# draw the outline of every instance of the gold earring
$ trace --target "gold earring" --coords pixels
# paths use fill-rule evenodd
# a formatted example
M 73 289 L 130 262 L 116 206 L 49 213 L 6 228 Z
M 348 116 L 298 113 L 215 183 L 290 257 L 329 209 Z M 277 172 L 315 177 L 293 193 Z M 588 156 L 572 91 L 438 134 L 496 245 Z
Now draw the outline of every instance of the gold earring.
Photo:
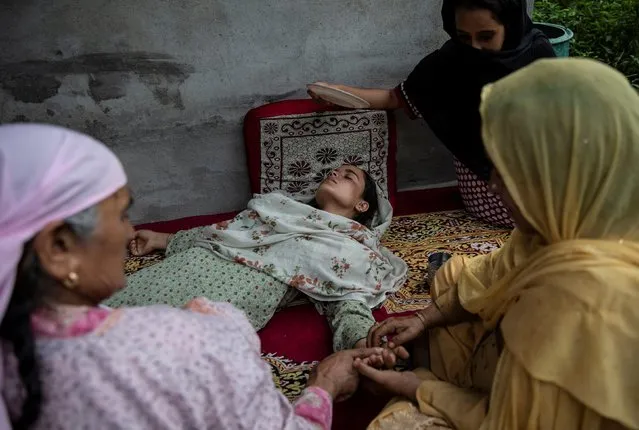
M 78 283 L 79 277 L 76 272 L 71 272 L 63 282 L 63 285 L 68 289 L 72 290 L 76 287 Z

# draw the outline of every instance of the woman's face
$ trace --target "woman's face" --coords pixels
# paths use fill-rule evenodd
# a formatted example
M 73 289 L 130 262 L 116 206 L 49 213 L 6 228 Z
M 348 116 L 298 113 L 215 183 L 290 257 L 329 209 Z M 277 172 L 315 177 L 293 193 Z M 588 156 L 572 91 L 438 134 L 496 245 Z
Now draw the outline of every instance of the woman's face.
M 351 218 L 358 213 L 362 213 L 368 210 L 368 203 L 362 199 L 365 187 L 365 172 L 354 166 L 348 165 L 344 165 L 335 170 L 330 173 L 317 190 L 315 197 L 319 206 L 325 211 L 327 207 L 334 207 L 352 211 Z
M 41 231 L 35 239 L 34 246 L 44 270 L 63 287 L 71 272 L 77 274 L 77 283 L 58 289 L 52 298 L 62 303 L 96 305 L 124 287 L 126 283 L 124 272 L 124 262 L 127 255 L 127 246 L 135 234 L 127 213 L 132 200 L 128 188 L 124 187 L 97 205 L 98 218 L 96 227 L 89 238 L 79 238 L 63 226 L 61 222 L 51 224 Z
M 490 10 L 484 9 L 476 9 L 458 8 L 455 14 L 457 33 L 457 37 L 461 42 L 480 50 L 493 51 L 501 51 L 504 44 L 505 38 L 505 30 L 504 25 L 497 21 L 494 15 Z

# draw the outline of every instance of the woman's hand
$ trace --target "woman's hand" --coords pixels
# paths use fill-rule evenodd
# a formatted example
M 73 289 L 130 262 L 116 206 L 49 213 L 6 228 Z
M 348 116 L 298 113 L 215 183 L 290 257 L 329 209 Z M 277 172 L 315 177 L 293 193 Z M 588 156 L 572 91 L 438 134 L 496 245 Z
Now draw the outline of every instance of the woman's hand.
M 129 249 L 132 255 L 137 256 L 143 256 L 158 250 L 164 250 L 167 248 L 169 239 L 172 234 L 154 232 L 149 230 L 140 230 L 136 231 L 134 239 L 129 243 Z
M 399 346 L 392 349 L 384 348 L 382 354 L 377 354 L 366 357 L 365 362 L 373 367 L 378 368 L 393 369 L 397 364 L 398 359 L 407 360 L 410 355 L 404 347 Z M 359 348 L 363 349 L 366 348 L 367 339 L 362 339 L 355 344 L 355 348 Z
M 397 364 L 397 359 L 398 357 L 406 359 L 409 355 L 403 347 L 397 347 L 395 350 L 385 349 L 380 356 L 376 354 L 360 360 L 365 365 L 376 369 L 387 370 L 393 370 Z M 383 395 L 392 395 L 396 393 L 392 393 L 387 388 L 380 385 L 374 381 L 367 378 L 360 379 L 360 386 L 374 395 L 380 396 Z M 356 359 L 355 364 L 361 359 Z M 399 351 L 399 354 L 395 352 L 394 351 Z
M 335 104 L 323 99 L 323 98 L 311 90 L 309 88 L 306 93 L 316 102 L 323 105 L 333 107 L 342 107 Z M 326 86 L 339 89 L 339 85 L 328 84 L 324 82 L 315 82 L 315 84 Z
M 323 389 L 329 393 L 335 401 L 341 401 L 346 399 L 352 395 L 357 389 L 359 381 L 359 371 L 353 366 L 356 359 L 365 359 L 372 356 L 381 355 L 383 352 L 383 348 L 369 348 L 367 349 L 358 349 L 341 351 L 333 354 L 320 362 L 313 372 L 309 379 L 308 386 L 316 386 Z
M 366 381 L 371 391 L 379 393 L 386 392 L 405 397 L 413 401 L 417 401 L 416 396 L 417 390 L 423 381 L 413 372 L 400 372 L 392 370 L 378 370 L 366 363 L 366 360 L 357 358 L 354 363 L 354 366 L 361 375 L 366 378 L 362 382 Z
M 387 347 L 393 350 L 406 343 L 415 339 L 428 328 L 425 319 L 416 315 L 404 317 L 390 318 L 379 324 L 374 325 L 370 330 L 367 339 L 367 346 L 372 347 L 381 346 L 383 337 L 388 336 L 392 336 L 392 340 L 388 342 Z

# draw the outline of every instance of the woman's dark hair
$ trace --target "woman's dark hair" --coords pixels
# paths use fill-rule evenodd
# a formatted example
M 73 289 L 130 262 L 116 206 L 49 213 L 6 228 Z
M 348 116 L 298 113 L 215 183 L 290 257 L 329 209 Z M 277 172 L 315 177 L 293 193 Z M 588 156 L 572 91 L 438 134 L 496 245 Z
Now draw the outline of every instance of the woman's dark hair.
M 371 229 L 371 224 L 379 206 L 376 182 L 374 180 L 369 173 L 362 169 L 360 169 L 364 174 L 364 189 L 361 198 L 369 204 L 368 210 L 357 215 L 354 220 Z M 314 197 L 308 204 L 314 208 L 319 209 L 319 205 Z
M 369 207 L 366 211 L 357 215 L 354 220 L 370 228 L 374 217 L 377 212 L 379 206 L 378 201 L 377 186 L 375 182 L 368 172 L 364 171 L 365 185 L 362 195 L 362 199 L 368 203 Z
M 31 325 L 31 316 L 34 310 L 40 305 L 41 291 L 43 284 L 43 280 L 49 278 L 42 269 L 31 242 L 24 246 L 23 254 L 18 267 L 14 289 L 4 317 L 0 326 L 0 338 L 11 346 L 18 363 L 18 371 L 26 395 L 19 418 L 12 423 L 15 430 L 26 430 L 38 419 L 42 401 L 42 389 L 40 377 L 40 369 L 36 353 L 35 337 Z
M 454 39 L 457 33 L 455 13 L 459 8 L 471 10 L 483 9 L 488 10 L 494 15 L 495 19 L 505 27 L 505 34 L 504 49 L 512 49 L 516 48 L 526 33 L 530 31 L 532 27 L 532 23 L 527 13 L 527 0 L 444 0 L 442 11 L 442 17 L 445 31 Z
M 43 398 L 39 364 L 36 349 L 35 336 L 31 324 L 31 314 L 46 302 L 46 296 L 52 289 L 56 282 L 43 270 L 38 257 L 33 247 L 33 239 L 24 245 L 23 252 L 17 268 L 13 292 L 3 319 L 0 325 L 0 340 L 10 345 L 18 363 L 18 372 L 26 394 L 19 417 L 12 422 L 13 430 L 26 430 L 36 422 L 39 417 Z M 66 219 L 61 229 L 67 228 L 81 240 L 85 240 L 92 235 L 98 221 L 98 213 L 97 206 L 93 206 Z

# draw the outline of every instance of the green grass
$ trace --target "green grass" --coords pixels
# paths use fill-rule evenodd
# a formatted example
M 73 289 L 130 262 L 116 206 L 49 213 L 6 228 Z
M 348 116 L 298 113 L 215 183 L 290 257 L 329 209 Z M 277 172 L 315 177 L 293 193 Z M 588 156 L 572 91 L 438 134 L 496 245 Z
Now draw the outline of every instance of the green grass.
M 534 20 L 562 25 L 571 29 L 576 34 L 571 47 L 571 55 L 591 57 L 607 63 L 625 74 L 635 87 L 639 88 L 639 0 L 536 0 L 534 7 Z

